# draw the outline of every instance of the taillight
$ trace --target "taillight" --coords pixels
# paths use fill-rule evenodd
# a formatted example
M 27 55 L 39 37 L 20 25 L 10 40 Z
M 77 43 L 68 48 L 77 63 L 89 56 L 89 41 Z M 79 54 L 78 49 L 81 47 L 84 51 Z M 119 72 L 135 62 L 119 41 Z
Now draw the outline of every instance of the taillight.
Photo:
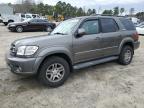
M 139 40 L 139 36 L 137 32 L 132 34 L 134 35 L 132 36 L 134 40 L 134 41 L 138 41 Z

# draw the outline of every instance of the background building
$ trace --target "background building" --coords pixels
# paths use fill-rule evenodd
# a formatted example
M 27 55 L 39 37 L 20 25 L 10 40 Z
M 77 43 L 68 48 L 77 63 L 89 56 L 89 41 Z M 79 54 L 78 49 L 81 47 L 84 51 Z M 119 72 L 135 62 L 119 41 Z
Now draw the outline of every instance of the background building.
M 0 4 L 0 14 L 2 15 L 9 14 L 7 15 L 11 15 L 15 12 L 14 11 L 13 7 L 8 5 L 9 4 Z

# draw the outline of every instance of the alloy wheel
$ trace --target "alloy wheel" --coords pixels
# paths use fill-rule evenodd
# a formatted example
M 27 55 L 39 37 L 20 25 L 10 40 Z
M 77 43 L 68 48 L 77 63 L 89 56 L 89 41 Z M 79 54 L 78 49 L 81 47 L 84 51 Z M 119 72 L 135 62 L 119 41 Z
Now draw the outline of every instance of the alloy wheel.
M 51 82 L 56 82 L 60 81 L 63 77 L 65 73 L 65 69 L 63 65 L 58 63 L 54 63 L 52 64 L 47 68 L 46 72 L 46 76 L 47 80 L 49 80 Z

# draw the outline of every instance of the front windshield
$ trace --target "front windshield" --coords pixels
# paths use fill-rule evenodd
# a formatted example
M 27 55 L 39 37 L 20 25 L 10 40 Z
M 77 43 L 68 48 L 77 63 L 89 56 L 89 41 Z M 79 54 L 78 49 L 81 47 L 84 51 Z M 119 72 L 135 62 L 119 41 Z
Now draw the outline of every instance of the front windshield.
M 71 33 L 72 30 L 74 26 L 78 23 L 80 19 L 69 19 L 71 20 L 67 20 L 62 22 L 55 28 L 51 34 L 67 34 Z

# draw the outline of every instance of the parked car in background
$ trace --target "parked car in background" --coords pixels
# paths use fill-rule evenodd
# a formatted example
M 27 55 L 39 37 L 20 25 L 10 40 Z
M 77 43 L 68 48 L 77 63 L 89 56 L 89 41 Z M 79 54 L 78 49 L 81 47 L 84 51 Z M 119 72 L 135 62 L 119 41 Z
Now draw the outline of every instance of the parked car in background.
M 4 25 L 8 25 L 9 23 L 16 22 L 20 22 L 21 20 L 21 18 L 15 15 L 11 15 L 5 14 L 7 15 L 2 15 L 2 21 Z
M 32 14 L 28 13 L 24 14 L 20 13 L 16 13 L 15 15 L 10 15 L 8 14 L 2 15 L 2 22 L 6 25 L 7 25 L 12 22 L 20 22 L 24 21 L 28 19 L 35 19 L 33 18 L 40 19 L 46 19 L 44 17 L 40 16 L 37 14 Z
M 48 20 L 38 19 L 29 19 L 27 20 L 26 20 L 22 22 L 15 22 L 8 24 L 8 29 L 11 31 L 21 32 L 26 31 L 41 31 L 39 30 L 44 31 L 48 31 L 49 32 L 53 30 L 53 29 L 57 26 L 53 23 L 48 22 Z
M 143 25 L 136 27 L 136 29 L 138 33 L 138 34 L 143 35 L 144 35 L 144 25 Z
M 138 24 L 137 23 L 136 27 L 139 27 L 144 25 L 144 22 L 142 22 Z
M 24 14 L 20 13 L 16 13 L 17 16 L 21 18 L 21 21 L 24 21 L 28 19 L 39 18 L 41 17 L 37 14 L 29 14 L 31 13 Z
M 139 19 L 135 17 L 129 17 L 129 18 L 134 24 L 135 25 L 136 25 L 140 23 L 140 19 Z
M 90 16 L 86 16 L 84 17 L 74 18 L 62 22 L 51 32 L 49 36 L 48 35 L 26 38 L 14 41 L 11 45 L 10 51 L 6 54 L 6 61 L 8 65 L 10 70 L 14 73 L 18 74 L 33 75 L 37 74 L 38 78 L 44 84 L 53 87 L 57 87 L 63 84 L 67 79 L 73 69 L 79 69 L 102 63 L 111 61 L 116 59 L 121 65 L 126 65 L 130 64 L 133 58 L 134 52 L 135 49 L 139 48 L 140 43 L 139 40 L 139 36 L 134 25 L 131 20 L 128 20 L 124 18 L 120 17 L 98 16 L 100 17 Z M 13 26 L 17 26 L 14 23 Z
M 3 22 L 0 14 L 0 23 L 2 23 Z

